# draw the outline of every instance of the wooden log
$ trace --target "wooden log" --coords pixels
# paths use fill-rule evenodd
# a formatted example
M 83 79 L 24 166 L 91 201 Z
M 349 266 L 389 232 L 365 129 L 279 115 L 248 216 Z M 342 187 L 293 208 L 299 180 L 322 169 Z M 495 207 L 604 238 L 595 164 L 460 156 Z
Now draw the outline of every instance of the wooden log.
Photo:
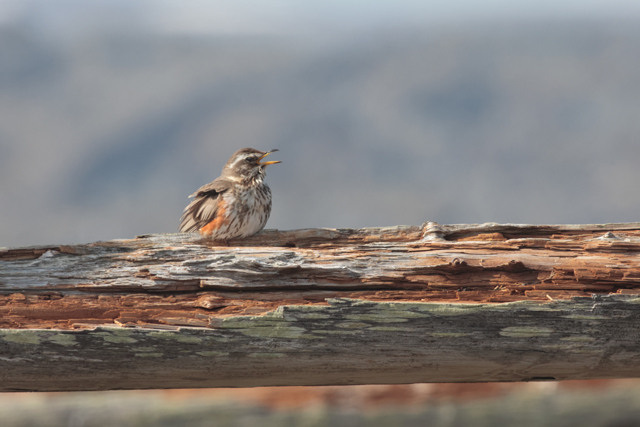
M 287 231 L 268 230 L 247 239 L 222 244 L 187 234 L 154 235 L 81 245 L 58 245 L 0 250 L 0 391 L 106 390 L 111 389 L 442 382 L 516 381 L 640 377 L 640 263 L 640 223 L 592 225 L 442 225 L 427 223 L 423 225 L 352 230 L 318 229 Z

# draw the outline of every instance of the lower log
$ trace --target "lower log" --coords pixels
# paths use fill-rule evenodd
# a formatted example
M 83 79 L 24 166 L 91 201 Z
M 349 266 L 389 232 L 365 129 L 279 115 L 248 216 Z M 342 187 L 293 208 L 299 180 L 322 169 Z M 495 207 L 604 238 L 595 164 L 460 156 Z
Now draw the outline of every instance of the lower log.
M 77 330 L 1 329 L 0 391 L 45 391 L 306 385 L 447 382 L 524 381 L 640 377 L 640 297 L 613 295 L 541 303 L 527 301 L 499 304 L 393 303 L 331 298 L 328 305 L 283 306 L 264 315 L 230 317 L 214 320 L 210 328 L 181 327 L 173 330 L 154 326 L 130 328 L 99 327 Z

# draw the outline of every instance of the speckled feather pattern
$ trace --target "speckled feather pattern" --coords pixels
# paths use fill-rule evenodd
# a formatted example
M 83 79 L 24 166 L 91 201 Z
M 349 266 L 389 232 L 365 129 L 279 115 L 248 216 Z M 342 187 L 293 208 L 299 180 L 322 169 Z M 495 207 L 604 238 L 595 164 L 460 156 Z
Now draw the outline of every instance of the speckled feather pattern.
M 270 215 L 272 203 L 272 198 L 271 191 L 267 184 L 261 180 L 249 186 L 236 185 L 222 195 L 226 208 L 225 214 L 225 219 L 219 229 L 210 235 L 211 238 L 219 240 L 225 240 L 233 238 L 250 236 L 261 230 L 266 224 Z
M 251 236 L 264 228 L 270 215 L 272 200 L 271 190 L 264 181 L 266 174 L 266 164 L 262 164 L 251 159 L 264 158 L 268 153 L 253 149 L 248 148 L 237 151 L 226 164 L 220 177 L 208 184 L 203 186 L 190 196 L 195 198 L 185 209 L 179 229 L 182 232 L 193 232 L 197 231 L 204 236 L 217 240 L 226 240 Z

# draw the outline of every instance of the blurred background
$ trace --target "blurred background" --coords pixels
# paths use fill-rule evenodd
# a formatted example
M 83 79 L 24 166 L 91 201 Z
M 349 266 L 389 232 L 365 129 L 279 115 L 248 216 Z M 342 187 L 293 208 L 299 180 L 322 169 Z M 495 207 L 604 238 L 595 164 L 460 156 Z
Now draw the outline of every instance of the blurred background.
M 595 223 L 637 221 L 640 204 L 638 157 L 640 153 L 640 2 L 633 0 L 561 0 L 529 2 L 523 0 L 333 1 L 167 1 L 0 0 L 0 246 L 84 242 L 176 231 L 188 194 L 217 177 L 228 158 L 237 148 L 280 149 L 276 157 L 284 163 L 268 168 L 268 181 L 274 193 L 274 207 L 268 228 L 353 227 L 420 224 L 428 220 L 444 223 Z
M 274 157 L 284 163 L 269 168 L 267 179 L 274 193 L 274 206 L 268 228 L 354 227 L 420 224 L 428 220 L 444 223 L 597 223 L 638 221 L 640 167 L 640 3 L 635 0 L 446 0 L 248 1 L 102 0 L 0 0 L 0 246 L 77 243 L 176 231 L 188 194 L 217 177 L 224 163 L 237 148 L 281 149 Z M 33 411 L 14 408 L 57 408 L 62 425 L 179 425 L 175 414 L 203 414 L 201 419 L 250 425 L 317 425 L 425 425 L 479 425 L 488 412 L 508 420 L 548 414 L 552 425 L 626 425 L 640 416 L 640 388 L 635 381 L 564 384 L 366 386 L 362 387 L 40 395 L 3 395 L 3 425 L 29 425 Z M 121 416 L 109 408 L 133 401 L 128 419 L 91 424 L 101 416 Z M 593 402 L 605 402 L 612 411 L 599 411 Z M 157 417 L 146 424 L 146 412 Z

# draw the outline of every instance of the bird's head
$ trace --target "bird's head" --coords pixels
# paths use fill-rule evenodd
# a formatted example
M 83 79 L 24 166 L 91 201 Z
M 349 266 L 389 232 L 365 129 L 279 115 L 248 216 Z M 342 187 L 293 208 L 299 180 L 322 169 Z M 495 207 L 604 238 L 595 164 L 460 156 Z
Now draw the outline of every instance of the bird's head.
M 258 178 L 262 179 L 265 175 L 266 166 L 273 164 L 280 163 L 280 161 L 262 161 L 265 157 L 274 152 L 279 151 L 275 149 L 265 152 L 251 148 L 244 148 L 235 152 L 224 166 L 222 175 L 230 179 L 235 180 L 244 181 Z

